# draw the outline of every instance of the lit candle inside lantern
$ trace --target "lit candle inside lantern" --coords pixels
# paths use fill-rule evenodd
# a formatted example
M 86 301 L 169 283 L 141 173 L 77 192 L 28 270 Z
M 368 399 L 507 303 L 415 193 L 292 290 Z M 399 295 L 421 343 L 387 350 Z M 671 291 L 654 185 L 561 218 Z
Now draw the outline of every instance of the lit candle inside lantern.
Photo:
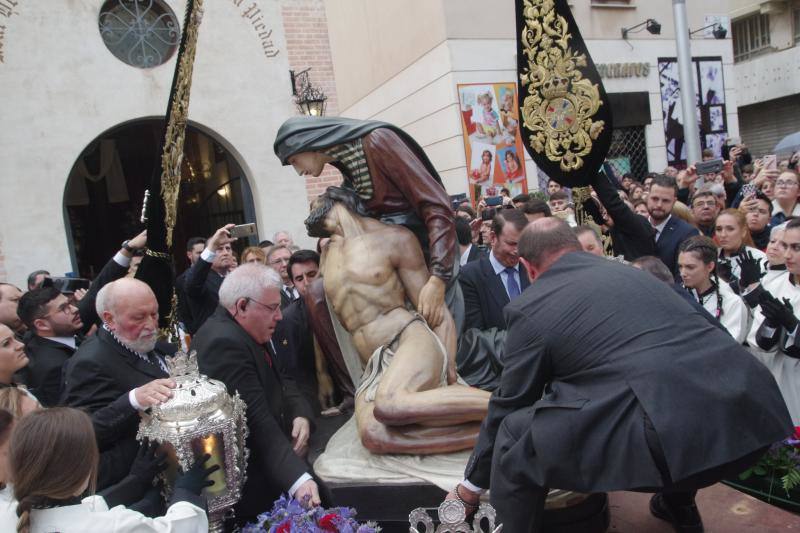
M 215 434 L 210 434 L 204 438 L 200 439 L 202 454 L 209 454 L 211 458 L 205 463 L 206 469 L 219 464 L 219 469 L 209 475 L 208 479 L 215 482 L 212 486 L 205 488 L 206 495 L 213 497 L 223 493 L 227 488 L 225 477 L 224 443 L 219 441 Z

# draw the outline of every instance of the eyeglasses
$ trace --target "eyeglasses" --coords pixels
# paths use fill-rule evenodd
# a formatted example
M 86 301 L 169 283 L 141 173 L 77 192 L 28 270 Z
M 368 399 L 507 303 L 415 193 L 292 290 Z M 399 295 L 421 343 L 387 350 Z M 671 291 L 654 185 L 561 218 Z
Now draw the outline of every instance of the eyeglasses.
M 250 301 L 251 301 L 260 305 L 272 313 L 275 313 L 279 308 L 281 303 L 277 303 L 272 305 L 267 305 L 256 300 L 252 298 L 247 298 L 249 302 Z
M 270 261 L 270 264 L 273 265 L 283 264 L 287 264 L 289 263 L 289 259 L 287 258 L 283 258 L 279 259 L 274 259 Z
M 775 182 L 775 186 L 778 187 L 790 187 L 797 186 L 798 182 L 794 180 L 790 179 L 786 180 L 776 180 Z
M 710 200 L 708 201 L 698 201 L 693 204 L 694 207 L 715 207 L 718 203 L 714 200 Z
M 54 311 L 42 316 L 42 318 L 47 318 L 53 315 L 61 313 L 67 315 L 72 312 L 72 305 L 68 302 L 64 302 Z

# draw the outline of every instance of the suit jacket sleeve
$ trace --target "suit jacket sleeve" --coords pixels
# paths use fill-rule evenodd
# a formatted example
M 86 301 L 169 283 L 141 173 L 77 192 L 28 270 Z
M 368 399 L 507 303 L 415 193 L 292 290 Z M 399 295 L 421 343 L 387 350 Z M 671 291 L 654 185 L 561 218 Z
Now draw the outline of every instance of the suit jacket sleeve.
M 202 298 L 205 291 L 205 283 L 211 268 L 211 263 L 200 258 L 191 267 L 187 272 L 184 281 L 184 290 L 187 295 L 194 298 Z
M 380 173 L 393 183 L 396 188 L 403 193 L 408 202 L 421 218 L 427 229 L 429 240 L 431 274 L 447 282 L 451 278 L 454 262 L 456 258 L 455 229 L 449 198 L 444 188 L 428 170 L 424 164 L 408 145 L 394 132 L 386 128 L 378 128 L 363 138 L 362 144 L 365 150 L 369 152 L 371 160 L 379 166 Z
M 643 242 L 649 242 L 650 247 L 654 249 L 654 237 L 655 231 L 647 220 L 643 217 L 633 212 L 622 200 L 617 193 L 616 189 L 612 186 L 607 177 L 600 175 L 596 181 L 594 187 L 602 204 L 610 215 L 619 231 L 635 238 Z
M 95 305 L 97 293 L 105 285 L 122 277 L 127 273 L 128 269 L 120 265 L 112 258 L 105 265 L 101 271 L 92 283 L 84 298 L 77 303 L 77 307 L 83 323 L 83 332 L 86 333 L 91 327 L 99 321 Z
M 129 426 L 131 418 L 136 416 L 137 412 L 130 404 L 127 393 L 120 396 L 114 391 L 118 389 L 110 376 L 101 369 L 99 364 L 92 360 L 83 359 L 68 363 L 65 379 L 65 385 L 61 403 L 72 407 L 86 409 L 90 414 L 96 434 L 98 445 L 101 450 L 119 440 L 119 433 Z
M 461 272 L 458 278 L 461 287 L 464 300 L 465 319 L 464 320 L 464 331 L 471 328 L 484 329 L 483 318 L 479 290 L 479 284 L 476 280 L 478 272 L 471 265 L 467 265 Z M 479 265 L 480 259 L 474 263 L 475 267 Z
M 506 352 L 504 356 L 504 369 L 501 377 L 500 386 L 491 396 L 488 413 L 482 424 L 479 437 L 465 471 L 465 477 L 472 483 L 481 488 L 489 488 L 493 449 L 498 430 L 505 417 L 519 409 L 531 406 L 542 397 L 545 385 L 550 377 L 550 368 L 545 339 L 542 333 L 519 310 L 506 308 L 506 319 L 509 326 L 506 335 Z
M 313 411 L 307 400 L 302 395 L 295 379 L 281 372 L 281 378 L 283 387 L 284 400 L 288 416 L 288 421 L 291 423 L 295 418 L 302 417 L 308 420 L 313 433 L 315 427 Z
M 258 371 L 250 351 L 238 343 L 234 343 L 223 335 L 212 338 L 204 350 L 205 354 L 214 354 L 201 359 L 201 371 L 224 382 L 230 394 L 238 392 L 246 404 L 246 413 L 250 436 L 251 453 L 260 456 L 265 477 L 286 490 L 303 474 L 308 470 L 306 465 L 294 452 L 279 423 L 270 412 L 267 395 L 258 378 Z

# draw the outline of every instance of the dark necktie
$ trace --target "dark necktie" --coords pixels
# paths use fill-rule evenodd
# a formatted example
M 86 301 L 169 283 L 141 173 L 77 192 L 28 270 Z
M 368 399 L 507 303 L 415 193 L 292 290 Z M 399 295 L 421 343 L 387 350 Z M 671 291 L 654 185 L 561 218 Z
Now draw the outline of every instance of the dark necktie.
M 520 295 L 520 288 L 515 276 L 516 271 L 517 270 L 511 267 L 507 267 L 504 271 L 506 272 L 507 276 L 507 289 L 509 300 L 513 300 L 515 298 Z
M 273 361 L 268 349 L 264 347 L 264 355 L 267 362 L 270 368 L 273 368 Z

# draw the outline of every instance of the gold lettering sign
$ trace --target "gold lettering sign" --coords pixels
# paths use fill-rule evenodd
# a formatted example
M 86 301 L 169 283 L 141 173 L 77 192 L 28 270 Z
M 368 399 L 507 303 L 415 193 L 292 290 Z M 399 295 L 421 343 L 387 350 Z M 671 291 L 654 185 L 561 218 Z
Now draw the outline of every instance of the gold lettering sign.
M 529 143 L 532 149 L 554 163 L 558 163 L 562 171 L 568 172 L 583 168 L 584 157 L 591 153 L 593 143 L 603 131 L 606 122 L 593 119 L 602 105 L 598 85 L 585 78 L 578 67 L 587 67 L 587 62 L 585 54 L 575 52 L 570 46 L 571 35 L 566 19 L 556 12 L 554 0 L 523 0 L 523 15 L 525 23 L 520 37 L 523 52 L 527 60 L 528 68 L 519 70 L 521 83 L 527 92 L 520 110 L 525 127 L 531 132 Z
M 640 63 L 621 63 L 597 64 L 597 69 L 601 77 L 608 78 L 649 77 L 650 67 L 649 63 L 642 62 Z

